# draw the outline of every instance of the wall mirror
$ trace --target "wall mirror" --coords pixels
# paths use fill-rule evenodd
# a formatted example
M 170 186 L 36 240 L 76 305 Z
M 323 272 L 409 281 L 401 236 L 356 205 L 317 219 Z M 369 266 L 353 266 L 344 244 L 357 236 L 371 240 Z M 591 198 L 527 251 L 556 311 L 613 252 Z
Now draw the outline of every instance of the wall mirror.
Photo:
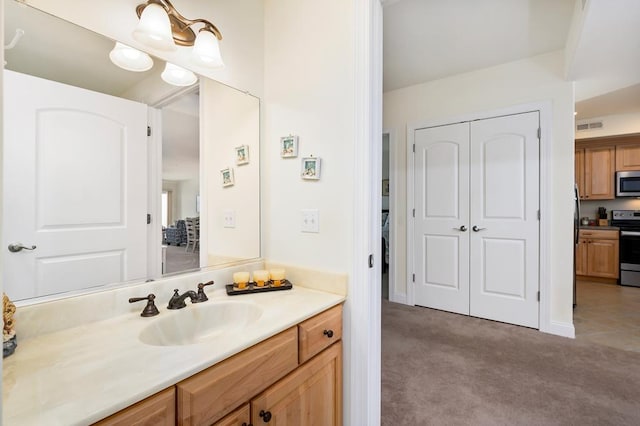
M 259 98 L 201 76 L 190 88 L 168 85 L 160 78 L 166 63 L 153 57 L 154 66 L 146 72 L 131 72 L 117 67 L 108 59 L 115 41 L 16 1 L 6 1 L 4 21 L 5 37 L 3 168 L 4 212 L 2 249 L 4 290 L 12 299 L 30 303 L 144 281 L 204 267 L 220 267 L 260 256 L 259 121 Z M 198 241 L 190 240 L 186 225 L 194 226 Z M 231 170 L 232 183 L 223 181 L 222 170 Z M 237 158 L 240 146 L 245 158 Z

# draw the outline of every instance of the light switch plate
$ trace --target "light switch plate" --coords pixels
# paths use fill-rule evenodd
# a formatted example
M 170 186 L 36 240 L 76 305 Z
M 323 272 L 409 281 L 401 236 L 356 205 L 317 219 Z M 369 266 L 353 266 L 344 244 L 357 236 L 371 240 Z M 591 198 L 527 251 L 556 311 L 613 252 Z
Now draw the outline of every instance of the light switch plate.
M 301 220 L 302 218 L 301 227 L 301 231 L 311 233 L 319 233 L 319 211 L 316 209 L 305 209 L 301 211 Z
M 235 228 L 236 223 L 235 212 L 234 210 L 224 210 L 223 215 L 224 227 L 227 228 Z

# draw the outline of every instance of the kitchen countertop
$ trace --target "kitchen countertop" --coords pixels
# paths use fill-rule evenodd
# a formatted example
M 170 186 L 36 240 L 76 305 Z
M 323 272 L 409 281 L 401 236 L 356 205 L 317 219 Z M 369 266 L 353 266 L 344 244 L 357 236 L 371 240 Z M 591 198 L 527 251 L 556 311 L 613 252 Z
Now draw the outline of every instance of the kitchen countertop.
M 620 228 L 616 226 L 586 226 L 582 225 L 578 228 L 580 229 L 591 230 L 613 230 L 618 231 Z
M 300 322 L 344 301 L 344 296 L 295 286 L 292 290 L 233 296 L 228 296 L 224 289 L 216 289 L 209 294 L 210 302 L 194 305 L 187 302 L 187 308 L 172 312 L 159 305 L 160 315 L 150 318 L 142 318 L 138 313 L 123 315 L 110 319 L 42 335 L 19 342 L 14 355 L 4 359 L 3 372 L 3 422 L 8 425 L 64 425 L 87 424 L 100 420 L 203 370 Z M 231 302 L 235 301 L 254 303 L 262 307 L 262 314 L 257 322 L 239 331 L 233 331 L 200 343 L 178 346 L 153 346 L 142 343 L 138 337 L 142 330 L 154 321 L 189 310 L 206 308 L 217 302 Z

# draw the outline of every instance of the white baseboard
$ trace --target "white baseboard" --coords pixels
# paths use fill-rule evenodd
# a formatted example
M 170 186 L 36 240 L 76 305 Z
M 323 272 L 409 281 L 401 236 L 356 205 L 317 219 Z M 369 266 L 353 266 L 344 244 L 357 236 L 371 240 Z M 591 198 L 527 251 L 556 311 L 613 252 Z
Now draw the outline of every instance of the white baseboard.
M 408 295 L 395 292 L 390 292 L 389 296 L 389 300 L 392 302 L 399 303 L 407 305 L 408 304 L 407 300 L 407 296 Z
M 548 329 L 545 330 L 541 329 L 539 331 L 568 338 L 575 338 L 575 328 L 573 323 L 558 322 L 552 321 L 549 324 Z

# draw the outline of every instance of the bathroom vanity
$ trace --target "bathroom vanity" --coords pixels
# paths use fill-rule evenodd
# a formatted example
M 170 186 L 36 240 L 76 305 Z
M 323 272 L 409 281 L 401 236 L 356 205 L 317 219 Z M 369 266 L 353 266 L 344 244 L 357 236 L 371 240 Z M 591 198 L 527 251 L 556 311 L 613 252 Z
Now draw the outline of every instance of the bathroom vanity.
M 230 297 L 220 288 L 209 292 L 210 301 L 200 304 L 187 304 L 186 308 L 171 312 L 157 299 L 160 314 L 151 318 L 140 318 L 141 305 L 133 312 L 108 319 L 40 335 L 21 341 L 15 354 L 5 359 L 3 371 L 3 419 L 5 424 L 36 425 L 67 425 L 78 424 L 127 425 L 133 424 L 182 425 L 261 425 L 285 416 L 301 416 L 296 424 L 340 425 L 342 421 L 342 304 L 344 296 L 297 286 L 288 291 Z

